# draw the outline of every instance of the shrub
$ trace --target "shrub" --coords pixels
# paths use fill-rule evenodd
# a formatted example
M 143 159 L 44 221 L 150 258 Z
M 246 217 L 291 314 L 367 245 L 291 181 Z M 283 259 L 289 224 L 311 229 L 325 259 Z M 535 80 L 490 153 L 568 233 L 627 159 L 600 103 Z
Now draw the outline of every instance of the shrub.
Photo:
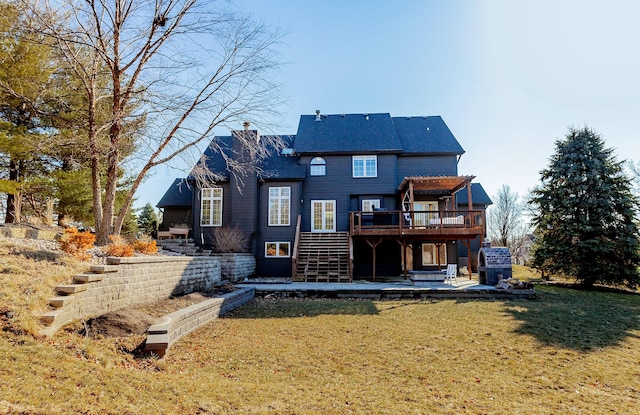
M 64 252 L 69 254 L 78 259 L 85 261 L 89 260 L 93 256 L 86 251 L 94 247 L 95 235 L 88 231 L 83 232 L 79 232 L 77 228 L 72 227 L 64 230 L 64 233 L 59 242 L 61 248 Z
M 109 238 L 111 242 L 110 244 L 106 246 L 105 250 L 108 256 L 119 257 L 129 257 L 133 256 L 134 252 L 134 248 L 132 244 L 127 243 L 121 236 L 117 235 L 110 235 Z
M 227 226 L 215 228 L 214 235 L 214 243 L 216 252 L 226 253 L 231 252 L 245 252 L 247 248 L 248 239 L 244 233 L 236 226 L 232 228 Z
M 155 240 L 147 239 L 137 239 L 132 244 L 134 251 L 142 254 L 151 255 L 156 254 L 158 250 Z

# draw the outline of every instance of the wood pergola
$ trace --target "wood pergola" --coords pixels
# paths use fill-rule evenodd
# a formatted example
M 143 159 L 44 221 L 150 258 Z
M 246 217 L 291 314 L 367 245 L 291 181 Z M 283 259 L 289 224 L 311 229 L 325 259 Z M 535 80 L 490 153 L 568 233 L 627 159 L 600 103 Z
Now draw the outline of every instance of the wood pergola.
M 404 178 L 397 189 L 402 196 L 402 210 L 398 211 L 379 213 L 384 216 L 388 216 L 392 225 L 374 226 L 369 227 L 361 226 L 354 226 L 357 216 L 365 212 L 351 212 L 351 232 L 353 236 L 363 237 L 366 243 L 371 247 L 373 260 L 372 277 L 376 278 L 376 248 L 385 239 L 394 239 L 402 246 L 403 277 L 407 278 L 408 271 L 407 266 L 408 262 L 407 257 L 408 245 L 418 240 L 433 241 L 438 247 L 446 242 L 459 240 L 463 242 L 467 248 L 469 260 L 471 259 L 470 241 L 480 235 L 482 240 L 484 232 L 484 211 L 474 211 L 471 190 L 471 182 L 476 176 L 411 176 Z M 436 223 L 430 223 L 426 226 L 415 226 L 402 220 L 407 215 L 411 216 L 417 213 L 414 209 L 415 198 L 417 194 L 428 195 L 448 200 L 445 209 L 438 212 L 438 217 L 443 219 Z M 467 187 L 468 203 L 468 210 L 458 212 L 455 193 Z M 440 267 L 439 249 L 437 249 L 437 262 Z M 464 218 L 463 222 L 458 222 L 456 218 Z M 471 266 L 469 266 L 469 277 L 471 277 Z

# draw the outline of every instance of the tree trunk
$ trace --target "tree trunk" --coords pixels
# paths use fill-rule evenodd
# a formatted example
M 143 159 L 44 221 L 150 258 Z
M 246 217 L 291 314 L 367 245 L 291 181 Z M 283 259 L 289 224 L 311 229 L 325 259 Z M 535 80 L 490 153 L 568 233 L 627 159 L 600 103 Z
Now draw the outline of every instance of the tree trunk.
M 20 190 L 15 193 L 11 193 L 7 194 L 7 202 L 5 219 L 5 223 L 19 223 L 21 220 L 21 216 L 22 196 Z M 20 163 L 12 158 L 9 163 L 9 181 L 20 182 Z

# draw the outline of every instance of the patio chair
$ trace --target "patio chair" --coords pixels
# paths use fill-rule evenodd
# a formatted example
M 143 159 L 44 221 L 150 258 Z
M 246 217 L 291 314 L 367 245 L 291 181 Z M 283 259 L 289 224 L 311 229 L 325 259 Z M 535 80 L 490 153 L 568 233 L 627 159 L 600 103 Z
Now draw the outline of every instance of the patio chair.
M 443 282 L 447 283 L 448 282 L 452 284 L 457 281 L 457 265 L 455 264 L 448 264 L 447 270 L 445 276 L 445 281 Z

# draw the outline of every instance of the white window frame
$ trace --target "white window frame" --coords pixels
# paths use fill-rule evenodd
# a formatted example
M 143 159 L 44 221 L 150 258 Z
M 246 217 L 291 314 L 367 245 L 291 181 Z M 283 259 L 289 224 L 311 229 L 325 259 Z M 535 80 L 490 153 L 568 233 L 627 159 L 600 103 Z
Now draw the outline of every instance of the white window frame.
M 373 212 L 375 208 L 379 208 L 381 207 L 381 203 L 380 199 L 363 199 L 361 202 L 361 208 L 363 212 Z
M 361 156 L 352 156 L 352 178 L 372 178 L 377 177 L 377 155 L 363 155 Z
M 324 158 L 320 157 L 314 157 L 310 162 L 310 176 L 325 176 L 326 174 L 326 162 Z
M 436 250 L 438 246 L 432 243 L 422 243 L 421 252 L 422 252 L 421 257 L 422 255 L 421 261 L 423 266 L 447 266 L 447 244 L 440 244 L 440 264 L 436 263 L 438 259 Z M 431 262 L 426 260 L 431 257 Z
M 268 190 L 269 194 L 268 213 L 268 226 L 290 226 L 291 196 L 291 186 L 285 186 L 283 187 L 269 187 Z
M 201 195 L 200 218 L 200 225 L 204 227 L 218 227 L 222 226 L 223 200 L 223 188 L 219 187 L 215 187 L 213 188 L 201 188 Z M 208 204 L 208 209 L 204 206 Z M 218 207 L 216 210 L 216 204 Z
M 264 252 L 265 258 L 291 258 L 291 243 L 287 241 L 269 241 L 265 243 L 265 250 Z M 269 245 L 275 245 L 275 255 L 269 255 Z M 287 255 L 280 255 L 280 249 L 284 246 L 288 247 L 286 249 Z
M 336 208 L 337 208 L 335 200 L 311 200 L 311 232 L 315 233 L 332 232 L 336 232 Z M 315 212 L 315 207 L 319 207 L 321 211 Z M 320 228 L 316 226 L 320 224 Z M 319 216 L 315 214 L 318 213 Z

